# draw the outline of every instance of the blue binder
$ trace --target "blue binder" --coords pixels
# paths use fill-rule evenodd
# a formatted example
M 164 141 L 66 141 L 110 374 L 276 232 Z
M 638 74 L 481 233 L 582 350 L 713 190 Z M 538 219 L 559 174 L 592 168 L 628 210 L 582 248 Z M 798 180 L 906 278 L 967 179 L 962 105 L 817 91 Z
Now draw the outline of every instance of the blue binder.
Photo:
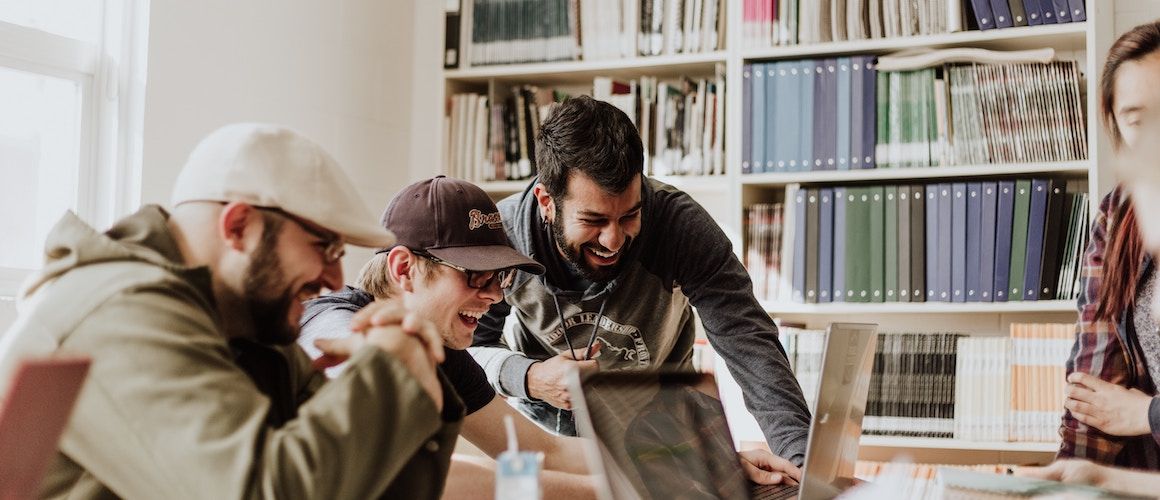
M 798 188 L 795 192 L 793 201 L 795 205 L 794 222 L 794 227 L 793 281 L 792 299 L 797 302 L 804 302 L 806 281 L 806 212 L 807 208 L 806 199 L 806 189 Z
M 993 14 L 990 5 L 989 0 L 971 0 L 971 4 L 976 20 L 976 22 L 980 30 L 987 30 L 996 28 Z
M 752 64 L 745 64 L 743 67 L 742 81 L 743 103 L 743 114 L 742 153 L 741 174 L 747 174 L 752 173 L 752 152 L 751 148 L 752 136 L 754 132 L 753 115 L 753 111 L 755 104 L 752 93 Z M 659 151 L 660 145 L 655 145 Z
M 942 183 L 937 185 L 938 202 L 937 225 L 938 250 L 937 259 L 936 300 L 946 302 L 952 301 L 953 246 L 952 193 L 952 186 L 948 183 Z
M 926 298 L 926 265 L 925 250 L 927 241 L 925 220 L 926 216 L 924 185 L 915 184 L 911 186 L 911 201 L 910 214 L 911 248 L 910 252 L 911 262 L 911 302 L 924 302 Z
M 983 182 L 981 187 L 980 237 L 979 254 L 979 301 L 992 303 L 995 279 L 995 253 L 997 210 L 998 182 Z
M 1028 217 L 1028 228 L 1024 277 L 1022 290 L 1023 300 L 1028 301 L 1038 300 L 1044 242 L 1045 224 L 1048 196 L 1053 187 L 1052 182 L 1044 179 L 1033 179 L 1031 186 L 1031 200 Z
M 800 146 L 799 154 L 798 171 L 810 171 L 815 170 L 814 161 L 814 129 L 815 125 L 814 118 L 815 111 L 814 106 L 815 83 L 820 75 L 814 60 L 800 60 L 801 79 L 799 83 L 800 87 L 800 106 L 799 110 L 800 122 L 799 130 L 800 138 L 799 142 Z
M 863 102 L 864 72 L 868 71 L 864 68 L 865 61 L 863 57 L 857 56 L 851 58 L 849 94 L 849 120 L 848 137 L 849 143 L 848 168 L 854 170 L 863 168 L 862 164 L 863 152 L 863 127 L 864 113 Z
M 939 203 L 938 184 L 929 184 L 924 187 L 926 192 L 925 207 L 925 234 L 926 248 L 925 257 L 926 271 L 925 281 L 926 287 L 926 302 L 939 300 L 937 295 L 938 285 L 938 271 L 940 250 L 939 245 L 938 211 Z
M 994 287 L 992 293 L 995 302 L 1008 302 L 1007 287 L 1009 283 L 1009 278 L 1015 191 L 1015 183 L 1011 181 L 999 181 L 997 191 L 996 232 L 995 241 L 994 264 Z
M 850 163 L 851 145 L 851 94 L 852 64 L 850 57 L 842 57 L 837 59 L 836 66 L 837 83 L 836 96 L 837 105 L 836 122 L 837 129 L 835 161 L 837 170 L 848 170 L 852 168 Z
M 981 183 L 973 182 L 967 184 L 966 207 L 966 247 L 965 302 L 978 302 L 982 298 L 979 292 L 980 286 L 981 222 L 982 202 Z
M 783 111 L 780 100 L 781 96 L 776 92 L 776 88 L 778 80 L 777 69 L 780 63 L 765 63 L 765 70 L 765 134 L 764 139 L 765 155 L 765 164 L 762 172 L 771 172 L 782 171 L 777 168 L 777 162 L 776 137 L 785 132 L 779 126 L 779 114 Z
M 966 296 L 966 226 L 967 198 L 966 185 L 962 183 L 953 183 L 951 191 L 951 275 L 951 302 L 965 302 Z
M 1072 19 L 1070 9 L 1068 4 L 1068 0 L 1052 0 L 1052 2 L 1057 23 L 1071 23 Z
M 835 96 L 827 92 L 828 82 L 831 78 L 826 66 L 830 66 L 829 59 L 816 59 L 815 64 L 815 77 L 813 81 L 813 158 L 811 166 L 812 171 L 831 170 L 827 166 L 826 159 L 829 152 L 829 140 L 828 136 L 833 127 L 832 119 L 828 114 L 828 110 Z
M 1040 0 L 1021 0 L 1024 6 L 1027 19 L 1029 25 L 1043 25 L 1043 14 L 1041 11 L 1041 7 Z
M 826 303 L 832 301 L 831 293 L 833 284 L 834 216 L 834 188 L 821 188 L 819 192 L 819 217 L 818 274 L 817 290 L 819 303 Z
M 1068 4 L 1071 11 L 1071 17 L 1073 22 L 1081 22 L 1086 21 L 1086 9 L 1084 0 L 1068 0 Z
M 796 171 L 798 135 L 796 128 L 797 124 L 797 111 L 798 79 L 797 63 L 792 61 L 782 61 L 775 63 L 776 72 L 775 99 L 777 103 L 778 114 L 774 119 L 777 123 L 776 127 L 778 132 L 773 138 L 776 152 L 775 159 L 775 172 L 789 172 Z
M 997 28 L 1006 28 L 1013 27 L 1014 23 L 1008 2 L 1005 0 L 990 0 L 990 6 L 994 17 L 994 21 Z
M 862 127 L 862 152 L 863 156 L 861 166 L 864 170 L 876 168 L 877 121 L 876 117 L 877 101 L 877 79 L 876 58 L 872 56 L 864 56 L 863 62 L 862 111 L 863 120 Z
M 846 286 L 845 272 L 846 260 L 846 222 L 847 200 L 847 189 L 843 187 L 834 187 L 833 192 L 833 244 L 831 301 L 836 302 L 846 302 L 845 294 Z
M 1054 8 L 1053 0 L 1039 0 L 1041 5 L 1040 10 L 1043 16 L 1043 24 L 1058 24 L 1058 20 Z
M 755 63 L 752 67 L 752 94 L 754 106 L 752 111 L 753 115 L 753 126 L 751 140 L 751 165 L 753 173 L 760 173 L 765 171 L 765 143 L 766 135 L 765 131 L 766 111 L 765 64 Z

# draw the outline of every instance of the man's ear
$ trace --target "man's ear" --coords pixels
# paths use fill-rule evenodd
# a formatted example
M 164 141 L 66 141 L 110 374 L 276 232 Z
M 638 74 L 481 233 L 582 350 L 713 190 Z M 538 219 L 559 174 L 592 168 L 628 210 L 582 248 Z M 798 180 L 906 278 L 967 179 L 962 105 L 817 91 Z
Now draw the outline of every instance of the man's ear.
M 421 258 L 402 245 L 392 248 L 387 254 L 387 270 L 391 282 L 397 284 L 400 291 L 410 292 L 414 292 L 415 270 L 415 259 Z
M 549 223 L 555 219 L 555 214 L 556 206 L 552 197 L 548 192 L 546 186 L 542 183 L 537 183 L 533 189 L 533 194 L 536 198 L 541 219 L 544 223 Z
M 241 252 L 246 251 L 248 235 L 252 240 L 254 235 L 261 235 L 264 225 L 261 213 L 253 206 L 239 202 L 230 202 L 224 206 L 219 215 L 218 228 L 221 238 L 231 249 Z

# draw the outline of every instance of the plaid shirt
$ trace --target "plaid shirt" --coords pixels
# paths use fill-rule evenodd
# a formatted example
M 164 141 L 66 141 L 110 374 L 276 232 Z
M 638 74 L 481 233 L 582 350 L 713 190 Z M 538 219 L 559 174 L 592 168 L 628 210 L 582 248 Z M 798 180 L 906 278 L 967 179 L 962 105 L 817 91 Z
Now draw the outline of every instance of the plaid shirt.
M 1108 231 L 1117 221 L 1113 220 L 1117 208 L 1128 200 L 1121 189 L 1117 188 L 1102 200 L 1099 213 L 1091 229 L 1089 242 L 1081 271 L 1082 287 L 1078 302 L 1079 317 L 1076 340 L 1066 367 L 1067 374 L 1078 371 L 1095 375 L 1104 380 L 1130 388 L 1136 388 L 1148 394 L 1154 394 L 1154 384 L 1145 365 L 1144 357 L 1136 337 L 1133 319 L 1134 310 L 1123 311 L 1117 324 L 1096 319 Z M 1109 435 L 1079 422 L 1065 408 L 1060 427 L 1062 442 L 1057 458 L 1081 458 L 1101 463 L 1156 470 L 1160 470 L 1160 446 L 1151 436 L 1123 437 Z M 1151 270 L 1151 257 L 1145 257 L 1144 272 Z

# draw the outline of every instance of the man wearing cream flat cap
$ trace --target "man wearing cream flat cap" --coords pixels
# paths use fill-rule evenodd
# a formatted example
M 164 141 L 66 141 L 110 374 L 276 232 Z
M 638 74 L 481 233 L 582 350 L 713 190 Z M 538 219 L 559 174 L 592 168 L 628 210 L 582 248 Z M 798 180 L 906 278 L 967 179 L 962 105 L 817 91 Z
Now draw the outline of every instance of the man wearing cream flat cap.
M 91 370 L 41 490 L 41 496 L 79 498 L 308 498 L 439 497 L 464 409 L 433 367 L 444 358 L 440 338 L 431 326 L 400 311 L 377 311 L 376 327 L 355 336 L 318 345 L 324 351 L 351 359 L 345 372 L 329 381 L 311 367 L 309 359 L 295 343 L 303 300 L 341 287 L 343 245 L 387 247 L 395 241 L 360 200 L 354 186 L 328 152 L 296 132 L 275 125 L 234 124 L 214 131 L 195 147 L 176 182 L 170 210 L 148 205 L 101 233 L 67 212 L 47 238 L 44 267 L 24 285 L 16 324 L 0 338 L 0 387 L 6 384 L 15 363 L 24 357 L 65 352 L 91 356 Z

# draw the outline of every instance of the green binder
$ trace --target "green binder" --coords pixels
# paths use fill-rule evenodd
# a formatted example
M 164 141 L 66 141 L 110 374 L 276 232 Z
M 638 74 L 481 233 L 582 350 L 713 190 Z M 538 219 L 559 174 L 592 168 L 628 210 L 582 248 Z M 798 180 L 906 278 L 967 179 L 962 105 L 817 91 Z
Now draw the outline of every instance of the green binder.
M 845 262 L 847 302 L 868 302 L 870 297 L 869 291 L 870 281 L 870 231 L 869 194 L 867 188 L 859 187 L 852 187 L 846 190 L 847 195 L 846 214 L 846 243 Z
M 1015 186 L 1015 197 L 1013 214 L 1010 271 L 1008 283 L 1008 301 L 1021 301 L 1025 267 L 1028 222 L 1031 192 L 1031 180 L 1017 180 Z
M 883 302 L 885 297 L 885 286 L 884 271 L 885 257 L 884 253 L 885 245 L 884 241 L 885 235 L 885 190 L 881 185 L 867 188 L 869 195 L 869 244 L 868 251 L 870 260 L 869 265 L 870 270 L 869 297 L 869 302 Z
M 884 229 L 884 302 L 899 302 L 898 292 L 899 286 L 898 233 L 898 186 L 891 185 L 884 188 L 885 194 Z

